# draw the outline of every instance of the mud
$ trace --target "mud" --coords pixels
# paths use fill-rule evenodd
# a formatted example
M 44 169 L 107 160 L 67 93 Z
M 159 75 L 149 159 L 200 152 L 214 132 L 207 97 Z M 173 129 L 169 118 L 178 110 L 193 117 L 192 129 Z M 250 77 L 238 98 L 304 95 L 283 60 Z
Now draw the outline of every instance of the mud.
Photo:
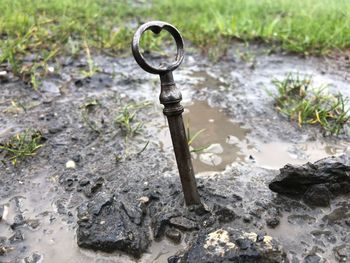
M 46 141 L 36 156 L 23 160 L 16 166 L 0 164 L 0 205 L 2 213 L 0 224 L 0 262 L 20 262 L 24 260 L 35 262 L 166 262 L 167 258 L 176 254 L 183 255 L 197 237 L 197 229 L 234 226 L 252 232 L 261 232 L 273 237 L 282 245 L 290 261 L 301 262 L 307 257 L 318 257 L 326 262 L 346 262 L 349 253 L 348 238 L 349 217 L 347 210 L 349 203 L 346 196 L 340 196 L 331 201 L 329 207 L 311 209 L 302 202 L 277 195 L 269 190 L 267 185 L 277 173 L 277 169 L 288 163 L 299 164 L 348 151 L 349 136 L 325 137 L 317 127 L 299 127 L 278 115 L 273 108 L 273 100 L 265 90 L 275 91 L 271 83 L 271 78 L 282 78 L 290 71 L 313 75 L 317 84 L 329 83 L 331 92 L 339 91 L 349 97 L 347 74 L 340 68 L 329 67 L 329 61 L 317 58 L 306 59 L 282 54 L 268 54 L 266 48 L 253 46 L 249 48 L 235 44 L 225 58 L 214 64 L 195 52 L 187 54 L 184 63 L 173 75 L 182 92 L 191 133 L 206 129 L 193 143 L 194 148 L 210 145 L 206 150 L 192 154 L 201 196 L 208 215 L 193 215 L 192 222 L 206 222 L 199 227 L 192 227 L 173 218 L 192 217 L 191 211 L 185 209 L 174 156 L 169 143 L 166 120 L 162 115 L 158 100 L 159 82 L 156 76 L 144 73 L 130 57 L 115 58 L 96 53 L 93 58 L 99 72 L 89 78 L 81 72 L 88 66 L 83 54 L 77 59 L 63 57 L 52 63 L 53 71 L 42 82 L 38 93 L 9 74 L 7 81 L 1 81 L 0 114 L 0 127 L 1 142 L 29 127 L 42 131 Z M 110 196 L 118 194 L 120 201 L 140 202 L 154 197 L 147 207 L 140 231 L 147 231 L 151 243 L 139 260 L 118 251 L 110 253 L 92 251 L 78 247 L 76 233 L 78 225 L 77 208 L 94 201 L 100 193 Z M 131 103 L 140 103 L 146 100 L 153 102 L 151 106 L 139 108 L 136 118 L 144 123 L 143 128 L 137 136 L 125 140 L 125 134 L 115 120 L 124 107 Z M 175 244 L 166 237 L 165 232 L 180 224 L 181 244 Z M 155 231 L 156 222 L 164 222 L 164 231 Z M 147 149 L 139 153 L 148 141 Z M 6 65 L 2 65 L 5 71 L 10 72 Z M 75 165 L 66 165 L 72 160 Z

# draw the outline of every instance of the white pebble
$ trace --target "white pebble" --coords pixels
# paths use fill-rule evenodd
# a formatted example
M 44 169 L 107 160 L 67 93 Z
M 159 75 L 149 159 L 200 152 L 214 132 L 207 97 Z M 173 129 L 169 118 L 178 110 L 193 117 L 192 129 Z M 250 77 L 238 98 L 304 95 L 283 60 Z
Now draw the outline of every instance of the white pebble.
M 76 163 L 72 160 L 70 160 L 66 162 L 66 168 L 69 169 L 75 169 L 76 167 Z

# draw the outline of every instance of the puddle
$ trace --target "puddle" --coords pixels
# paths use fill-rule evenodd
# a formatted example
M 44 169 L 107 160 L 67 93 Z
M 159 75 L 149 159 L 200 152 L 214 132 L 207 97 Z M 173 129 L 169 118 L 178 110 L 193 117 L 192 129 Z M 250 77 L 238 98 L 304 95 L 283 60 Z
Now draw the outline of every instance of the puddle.
M 200 71 L 194 71 L 190 76 L 198 80 L 197 86 L 196 84 L 194 87 L 194 88 L 199 89 L 205 88 L 214 89 L 224 90 L 226 89 L 228 85 L 224 82 L 224 80 L 218 77 L 217 77 L 212 73 L 207 72 L 207 71 L 202 70 Z
M 206 129 L 196 137 L 191 145 L 193 153 L 193 164 L 196 172 L 215 171 L 223 171 L 227 165 L 235 161 L 241 162 L 245 160 L 245 155 L 242 151 L 248 146 L 249 142 L 247 141 L 246 136 L 249 130 L 244 128 L 230 120 L 226 114 L 221 110 L 209 106 L 207 102 L 200 101 L 196 101 L 186 107 L 184 118 L 185 125 L 189 128 L 191 136 L 194 136 L 199 130 Z M 205 149 L 201 151 L 204 147 Z
M 28 257 L 34 252 L 42 258 L 38 262 L 42 262 L 59 263 L 63 262 L 72 263 L 94 262 L 117 263 L 129 263 L 133 262 L 146 263 L 150 262 L 159 263 L 166 262 L 167 258 L 175 254 L 179 251 L 185 248 L 185 243 L 175 244 L 166 240 L 152 243 L 148 251 L 139 260 L 121 253 L 110 253 L 98 252 L 79 248 L 77 244 L 75 229 L 75 224 L 69 223 L 61 216 L 67 212 L 58 212 L 62 207 L 61 202 L 68 203 L 67 207 L 74 206 L 82 201 L 82 199 L 74 200 L 71 195 L 67 194 L 64 199 L 55 199 L 54 193 L 56 190 L 53 183 L 54 178 L 41 178 L 33 178 L 31 185 L 35 191 L 25 191 L 21 194 L 2 200 L 2 204 L 5 204 L 5 212 L 0 224 L 0 236 L 12 236 L 15 232 L 11 229 L 11 225 L 16 221 L 15 216 L 21 214 L 26 222 L 24 225 L 16 227 L 22 234 L 24 238 L 23 242 L 14 241 L 10 246 L 12 250 L 6 256 L 6 262 L 18 262 L 16 251 L 21 251 Z M 0 262 L 4 262 L 2 256 L 0 256 Z
M 250 154 L 253 158 L 255 163 L 261 167 L 274 169 L 278 169 L 289 163 L 290 164 L 303 164 L 307 162 L 314 162 L 319 160 L 328 156 L 339 155 L 347 152 L 350 146 L 350 144 L 346 142 L 338 141 L 333 143 L 329 142 L 329 143 L 316 141 L 312 142 L 309 142 L 297 144 L 282 142 L 273 142 L 265 144 L 258 142 L 256 142 L 257 147 L 252 150 Z
M 302 253 L 305 257 L 311 251 L 318 253 L 320 253 L 331 262 L 337 262 L 331 246 L 325 244 L 330 243 L 334 246 L 338 246 L 342 244 L 342 240 L 337 239 L 334 233 L 330 229 L 330 225 L 339 222 L 345 218 L 346 219 L 350 217 L 349 211 L 344 198 L 339 198 L 343 201 L 333 204 L 328 208 L 316 209 L 312 211 L 293 214 L 285 212 L 280 219 L 279 225 L 273 229 L 266 226 L 265 225 L 264 230 L 267 234 L 276 238 L 283 243 L 288 245 L 291 252 L 296 255 Z M 302 251 L 297 250 L 301 243 L 304 243 L 308 249 Z M 311 243 L 316 242 L 319 246 L 314 248 Z M 323 227 L 314 227 L 318 224 Z M 328 222 L 331 220 L 335 222 Z
M 263 168 L 274 169 L 278 169 L 287 164 L 303 164 L 307 162 L 314 162 L 328 156 L 344 154 L 350 147 L 350 143 L 339 140 L 335 142 L 323 142 L 317 141 L 301 143 L 296 144 L 287 142 L 277 141 L 266 143 L 261 142 L 258 138 L 254 138 L 249 135 L 250 130 L 239 124 L 234 122 L 220 109 L 211 107 L 204 101 L 194 101 L 193 103 L 185 106 L 185 112 L 183 116 L 186 127 L 189 127 L 191 136 L 193 136 L 199 131 L 204 129 L 193 141 L 191 145 L 194 169 L 198 173 L 223 171 L 227 165 L 237 162 L 242 162 L 251 163 Z M 172 150 L 172 145 L 170 135 L 167 127 L 165 124 L 158 134 L 161 142 L 162 149 Z

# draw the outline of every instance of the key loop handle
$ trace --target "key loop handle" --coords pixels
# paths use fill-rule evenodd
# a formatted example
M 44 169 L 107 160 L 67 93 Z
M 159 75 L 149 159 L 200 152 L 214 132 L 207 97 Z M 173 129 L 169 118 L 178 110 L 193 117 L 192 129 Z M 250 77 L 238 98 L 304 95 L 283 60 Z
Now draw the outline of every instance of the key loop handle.
M 182 63 L 184 56 L 184 43 L 181 35 L 175 27 L 168 23 L 160 21 L 152 21 L 144 24 L 139 27 L 135 33 L 132 42 L 132 52 L 137 62 L 141 68 L 150 73 L 155 74 L 163 75 L 174 70 Z M 140 50 L 140 40 L 142 35 L 145 31 L 150 30 L 155 34 L 159 34 L 163 29 L 169 32 L 175 40 L 177 48 L 176 60 L 172 63 L 167 65 L 156 67 L 149 64 L 141 53 Z

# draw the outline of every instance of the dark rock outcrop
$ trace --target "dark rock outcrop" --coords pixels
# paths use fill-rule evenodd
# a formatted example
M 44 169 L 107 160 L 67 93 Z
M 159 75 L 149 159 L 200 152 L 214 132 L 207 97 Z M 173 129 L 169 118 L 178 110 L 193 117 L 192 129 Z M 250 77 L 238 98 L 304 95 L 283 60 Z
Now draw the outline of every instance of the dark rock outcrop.
M 147 249 L 150 243 L 148 229 L 143 226 L 143 211 L 139 206 L 124 199 L 120 200 L 115 196 L 108 196 L 103 193 L 98 193 L 94 199 L 90 202 L 86 203 L 79 207 L 78 212 L 78 219 L 77 240 L 80 247 L 109 252 L 118 251 L 122 251 L 139 258 Z
M 281 245 L 270 236 L 259 235 L 253 232 L 245 232 L 239 229 L 228 228 L 226 229 L 220 229 L 209 231 L 202 231 L 198 233 L 198 238 L 194 243 L 184 254 L 180 262 L 198 262 L 196 263 L 213 262 L 218 263 L 222 262 L 253 263 L 253 262 L 268 263 L 278 262 L 279 263 L 288 262 L 287 257 Z
M 328 206 L 332 196 L 350 193 L 350 156 L 346 154 L 338 157 L 330 157 L 322 159 L 314 163 L 307 163 L 303 165 L 287 165 L 280 169 L 280 174 L 269 184 L 269 188 L 273 191 L 284 195 L 291 196 L 303 199 L 305 203 L 311 206 Z

